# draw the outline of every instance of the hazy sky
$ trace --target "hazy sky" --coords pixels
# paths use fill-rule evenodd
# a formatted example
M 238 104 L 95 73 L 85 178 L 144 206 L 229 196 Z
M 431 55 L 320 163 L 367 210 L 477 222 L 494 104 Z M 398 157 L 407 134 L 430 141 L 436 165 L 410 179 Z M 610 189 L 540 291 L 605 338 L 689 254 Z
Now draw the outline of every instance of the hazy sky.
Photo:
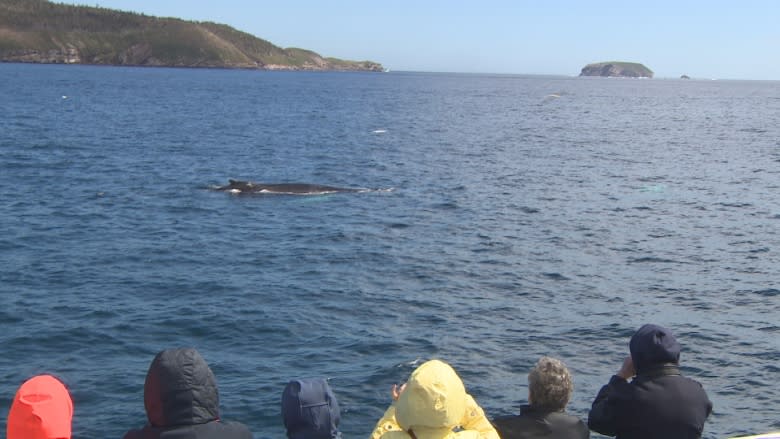
M 572 0 L 249 0 L 92 0 L 84 2 L 69 2 L 193 20 L 224 23 L 283 47 L 299 47 L 312 50 L 322 55 L 347 59 L 376 61 L 393 70 L 576 75 L 586 63 L 619 60 L 643 63 L 655 72 L 656 77 L 678 77 L 683 74 L 698 78 L 743 79 L 780 79 L 780 0 L 711 0 L 707 1 L 635 0 L 620 1 Z

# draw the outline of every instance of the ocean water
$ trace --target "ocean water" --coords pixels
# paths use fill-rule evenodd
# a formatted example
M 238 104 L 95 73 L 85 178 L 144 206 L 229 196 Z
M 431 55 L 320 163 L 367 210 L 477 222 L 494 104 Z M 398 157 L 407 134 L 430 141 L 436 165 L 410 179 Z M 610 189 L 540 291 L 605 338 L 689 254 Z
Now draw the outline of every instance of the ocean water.
M 407 73 L 306 73 L 0 64 L 0 429 L 17 386 L 34 373 L 54 373 L 67 382 L 75 402 L 74 434 L 79 438 L 115 438 L 144 423 L 143 382 L 148 365 L 159 349 L 194 345 L 210 363 L 219 381 L 223 418 L 247 423 L 257 438 L 283 438 L 279 399 L 289 378 L 328 376 L 342 407 L 342 430 L 347 438 L 367 437 L 391 399 L 388 391 L 427 358 L 441 358 L 453 365 L 490 416 L 514 413 L 527 396 L 526 373 L 541 354 L 562 358 L 574 373 L 576 389 L 568 411 L 584 418 L 599 387 L 620 367 L 631 333 L 649 321 L 673 328 L 683 346 L 683 371 L 703 384 L 716 408 L 705 426 L 706 439 L 780 429 L 780 285 L 780 82 L 649 80 Z M 382 190 L 317 196 L 236 196 L 208 189 L 231 178 L 270 182 L 302 182 Z

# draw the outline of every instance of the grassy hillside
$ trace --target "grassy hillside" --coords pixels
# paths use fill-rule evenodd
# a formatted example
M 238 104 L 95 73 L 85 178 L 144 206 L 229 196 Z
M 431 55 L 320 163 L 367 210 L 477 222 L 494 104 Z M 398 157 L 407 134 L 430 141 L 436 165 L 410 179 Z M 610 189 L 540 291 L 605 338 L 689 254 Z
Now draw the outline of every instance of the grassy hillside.
M 193 22 L 172 18 L 161 18 L 103 8 L 58 4 L 43 0 L 0 0 L 0 61 L 158 66 L 323 70 L 362 70 L 383 71 L 382 65 L 369 61 L 357 62 L 322 57 L 314 52 L 301 49 L 283 49 L 267 41 L 222 24 L 206 22 Z

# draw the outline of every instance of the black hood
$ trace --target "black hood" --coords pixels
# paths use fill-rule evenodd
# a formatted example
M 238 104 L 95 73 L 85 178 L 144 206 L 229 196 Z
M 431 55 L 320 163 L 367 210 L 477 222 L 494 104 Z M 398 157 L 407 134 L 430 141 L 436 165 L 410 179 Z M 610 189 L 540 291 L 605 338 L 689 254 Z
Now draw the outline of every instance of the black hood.
M 630 343 L 630 350 L 632 358 L 636 371 L 640 373 L 665 364 L 674 363 L 678 363 L 680 354 L 681 347 L 672 333 L 669 329 L 656 325 L 650 324 L 646 324 L 639 329 L 632 337 Z
M 325 379 L 317 378 L 290 381 L 285 388 L 282 397 L 282 414 L 289 439 L 336 439 L 341 437 L 338 427 L 340 420 L 340 410 L 336 399 L 330 387 Z
M 206 362 L 196 350 L 191 348 L 167 349 L 156 355 L 147 374 L 144 389 L 144 399 L 148 420 L 152 426 L 161 428 L 178 426 L 203 424 L 219 419 L 219 398 L 215 377 Z

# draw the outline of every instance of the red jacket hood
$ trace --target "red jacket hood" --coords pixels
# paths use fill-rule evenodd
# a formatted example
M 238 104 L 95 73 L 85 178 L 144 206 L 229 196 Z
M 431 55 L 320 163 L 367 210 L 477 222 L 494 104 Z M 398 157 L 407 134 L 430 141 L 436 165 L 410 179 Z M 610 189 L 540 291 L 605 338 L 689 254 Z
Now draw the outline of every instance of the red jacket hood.
M 23 383 L 17 392 L 10 410 L 7 423 L 7 439 L 71 439 L 71 424 L 73 412 L 73 405 L 69 392 L 62 382 L 50 375 L 38 375 Z

